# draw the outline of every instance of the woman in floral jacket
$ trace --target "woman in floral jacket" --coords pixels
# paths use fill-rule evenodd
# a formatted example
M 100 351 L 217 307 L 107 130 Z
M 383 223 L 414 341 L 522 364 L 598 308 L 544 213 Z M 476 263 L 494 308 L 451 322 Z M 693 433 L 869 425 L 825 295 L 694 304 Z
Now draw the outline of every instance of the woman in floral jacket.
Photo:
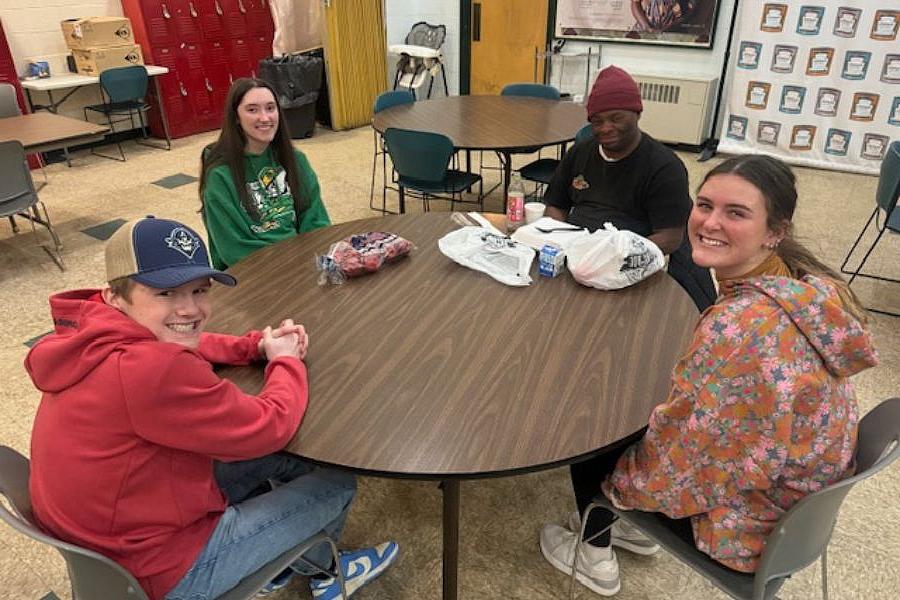
M 721 293 L 717 303 L 704 312 L 687 352 L 674 369 L 668 401 L 654 408 L 644 439 L 625 449 L 573 466 L 572 477 L 580 515 L 600 488 L 618 508 L 661 512 L 682 522 L 683 534 L 714 559 L 737 571 L 754 572 L 768 536 L 783 514 L 804 497 L 851 473 L 859 412 L 848 377 L 878 363 L 865 323 L 865 312 L 839 274 L 819 261 L 791 237 L 791 222 L 797 198 L 793 173 L 780 161 L 764 156 L 743 156 L 727 160 L 707 174 L 689 219 L 688 228 L 695 263 L 714 269 Z M 612 595 L 619 590 L 618 567 L 612 545 L 643 554 L 653 554 L 659 547 L 619 521 L 592 543 L 581 542 L 576 577 L 601 595 Z M 570 574 L 580 520 L 573 514 L 568 528 L 550 524 L 541 531 L 541 548 L 548 562 Z M 612 517 L 608 510 L 594 510 L 586 526 L 585 539 L 609 527 Z

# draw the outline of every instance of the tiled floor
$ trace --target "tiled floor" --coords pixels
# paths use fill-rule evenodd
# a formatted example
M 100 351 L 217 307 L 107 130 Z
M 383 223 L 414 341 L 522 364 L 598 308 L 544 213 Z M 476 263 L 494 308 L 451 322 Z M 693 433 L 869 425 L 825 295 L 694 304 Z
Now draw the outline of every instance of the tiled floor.
M 29 228 L 14 236 L 6 223 L 0 222 L 0 303 L 4 326 L 0 332 L 0 377 L 4 383 L 0 414 L 0 442 L 27 453 L 31 424 L 40 397 L 30 384 L 22 365 L 27 346 L 50 329 L 47 294 L 62 290 L 103 284 L 103 242 L 123 220 L 150 214 L 180 219 L 202 231 L 195 180 L 201 149 L 215 137 L 211 133 L 176 141 L 170 153 L 126 143 L 127 163 L 112 162 L 83 152 L 75 153 L 72 169 L 58 163 L 48 167 L 50 182 L 41 192 L 62 239 L 68 271 L 61 273 L 34 240 Z M 561 521 L 573 505 L 565 468 L 522 476 L 467 482 L 462 485 L 460 598 L 548 599 L 566 597 L 567 580 L 544 561 L 537 547 L 537 533 L 543 521 Z M 358 593 L 359 600 L 440 598 L 440 493 L 435 483 L 363 478 L 343 542 L 349 547 L 392 537 L 401 543 L 401 558 L 378 582 Z M 832 540 L 830 556 L 830 592 L 835 599 L 895 600 L 900 589 L 900 468 L 896 467 L 853 491 L 847 498 Z M 837 266 L 871 210 L 876 182 L 873 177 L 797 168 L 802 198 L 796 219 L 799 234 L 830 264 Z M 298 142 L 319 175 L 325 203 L 335 223 L 376 215 L 368 207 L 372 154 L 372 130 L 363 128 L 346 132 L 318 131 L 314 137 Z M 70 598 L 63 561 L 52 552 L 0 525 L 0 600 Z M 724 598 L 721 594 L 664 553 L 655 557 L 637 557 L 621 552 L 622 582 L 621 600 Z M 866 410 L 887 396 L 900 395 L 900 319 L 874 318 L 871 325 L 883 364 L 855 378 L 860 404 Z M 788 600 L 817 597 L 818 570 L 811 566 L 785 585 L 781 597 Z M 857 288 L 863 299 L 900 307 L 900 287 L 862 282 Z M 900 275 L 895 257 L 900 249 L 900 235 L 886 238 L 872 266 Z M 697 164 L 695 154 L 681 154 L 695 187 L 711 164 Z M 306 589 L 298 582 L 279 594 L 277 598 L 309 598 Z M 490 198 L 487 210 L 499 208 L 499 197 Z M 596 597 L 582 589 L 579 598 Z M 388 206 L 397 202 L 391 193 Z

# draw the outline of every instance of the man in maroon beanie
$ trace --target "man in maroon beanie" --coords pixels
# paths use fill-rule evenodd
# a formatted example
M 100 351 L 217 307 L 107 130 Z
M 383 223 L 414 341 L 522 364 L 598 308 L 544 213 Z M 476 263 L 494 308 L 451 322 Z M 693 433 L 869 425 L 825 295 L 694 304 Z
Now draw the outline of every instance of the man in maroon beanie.
M 692 203 L 685 166 L 672 150 L 641 131 L 638 124 L 643 107 L 638 85 L 626 71 L 610 65 L 598 74 L 587 103 L 587 114 L 594 136 L 577 144 L 568 151 L 558 167 L 544 195 L 547 216 L 595 231 L 609 221 L 618 228 L 632 231 L 650 239 L 670 258 L 669 273 L 686 289 L 701 311 L 715 301 L 715 291 L 708 270 L 696 267 L 691 259 L 690 247 L 684 234 Z

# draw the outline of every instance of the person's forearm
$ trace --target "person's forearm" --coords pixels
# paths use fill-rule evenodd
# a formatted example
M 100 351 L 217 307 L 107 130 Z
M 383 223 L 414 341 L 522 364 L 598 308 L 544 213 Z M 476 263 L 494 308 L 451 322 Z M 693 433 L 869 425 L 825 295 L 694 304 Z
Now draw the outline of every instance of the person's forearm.
M 567 216 L 567 212 L 557 207 L 551 206 L 547 206 L 545 210 L 545 216 L 552 218 L 559 221 L 566 221 Z
M 669 255 L 676 251 L 681 245 L 683 238 L 683 232 L 681 228 L 670 228 L 656 231 L 647 237 L 660 248 L 664 255 Z

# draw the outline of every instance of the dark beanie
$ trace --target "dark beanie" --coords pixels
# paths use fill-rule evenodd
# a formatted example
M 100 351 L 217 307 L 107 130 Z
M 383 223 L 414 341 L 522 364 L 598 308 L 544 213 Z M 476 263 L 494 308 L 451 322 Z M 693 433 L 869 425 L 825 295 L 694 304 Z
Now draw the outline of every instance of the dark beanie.
M 639 88 L 633 78 L 625 71 L 615 66 L 609 66 L 600 71 L 591 91 L 587 104 L 587 114 L 589 119 L 596 113 L 612 110 L 626 110 L 641 113 L 643 109 Z

